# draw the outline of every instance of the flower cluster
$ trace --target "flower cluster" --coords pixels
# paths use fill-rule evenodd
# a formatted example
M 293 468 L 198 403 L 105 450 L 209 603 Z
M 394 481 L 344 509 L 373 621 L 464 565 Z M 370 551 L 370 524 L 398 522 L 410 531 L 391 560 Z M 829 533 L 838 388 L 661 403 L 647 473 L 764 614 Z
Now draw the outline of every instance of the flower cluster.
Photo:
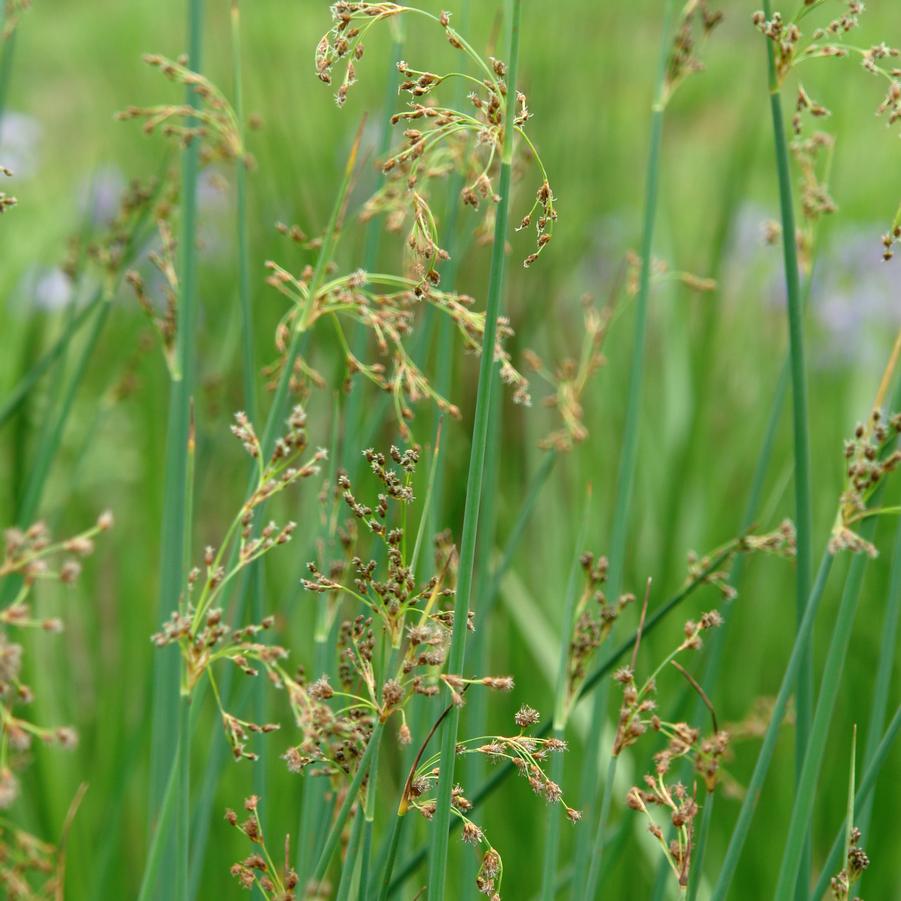
M 81 560 L 93 553 L 97 535 L 110 529 L 113 523 L 112 515 L 105 511 L 91 528 L 66 540 L 54 540 L 44 522 L 38 522 L 26 529 L 10 528 L 4 532 L 3 554 L 0 558 L 0 584 L 11 600 L 0 610 L 0 768 L 0 808 L 8 808 L 19 796 L 19 783 L 14 771 L 21 766 L 34 740 L 69 748 L 77 743 L 77 735 L 71 727 L 42 727 L 25 718 L 17 711 L 33 699 L 32 690 L 21 680 L 24 646 L 11 639 L 10 630 L 28 628 L 54 633 L 62 631 L 62 620 L 55 618 L 36 618 L 32 610 L 30 596 L 35 586 L 42 581 L 55 581 L 68 585 L 74 584 L 81 572 Z
M 187 103 L 158 105 L 150 107 L 131 106 L 117 114 L 119 120 L 142 119 L 144 131 L 150 135 L 159 127 L 164 135 L 177 141 L 180 146 L 187 146 L 196 140 L 201 141 L 201 158 L 204 163 L 239 160 L 249 167 L 253 160 L 245 150 L 242 127 L 232 107 L 221 91 L 202 75 L 189 69 L 183 64 L 156 54 L 146 54 L 143 59 L 147 64 L 160 70 L 170 81 L 190 88 L 197 101 L 197 106 Z
M 569 652 L 565 708 L 566 718 L 579 696 L 580 689 L 585 679 L 588 665 L 599 647 L 604 643 L 623 609 L 636 599 L 632 593 L 623 594 L 613 601 L 608 601 L 603 589 L 608 574 L 608 560 L 603 556 L 596 558 L 590 553 L 586 552 L 579 558 L 584 578 L 584 588 L 575 608 L 575 619 Z
M 849 848 L 845 865 L 841 871 L 830 880 L 830 887 L 834 898 L 838 901 L 849 901 L 851 888 L 861 877 L 870 864 L 869 857 L 859 845 L 862 832 L 856 827 L 852 827 L 850 834 Z
M 270 260 L 268 283 L 291 301 L 291 306 L 282 318 L 276 330 L 276 346 L 281 360 L 267 370 L 273 375 L 280 372 L 295 329 L 307 330 L 323 319 L 330 320 L 334 327 L 351 377 L 357 373 L 391 395 L 399 429 L 403 437 L 410 438 L 409 422 L 413 417 L 412 405 L 429 398 L 441 411 L 459 419 L 459 409 L 435 389 L 428 377 L 416 363 L 408 349 L 408 342 L 414 330 L 416 314 L 425 301 L 436 311 L 452 320 L 467 352 L 480 353 L 485 326 L 485 314 L 473 310 L 473 298 L 464 295 L 432 289 L 423 293 L 420 283 L 413 279 L 386 274 L 358 271 L 330 279 L 315 292 L 311 291 L 312 270 L 296 276 Z M 530 404 L 528 381 L 513 365 L 503 343 L 513 334 L 508 321 L 500 318 L 494 352 L 502 380 L 512 388 L 514 403 Z M 380 357 L 390 361 L 390 367 L 378 360 L 367 364 L 352 352 L 344 324 L 365 327 L 374 337 Z M 323 380 L 302 357 L 298 357 L 295 366 L 295 389 L 308 382 L 322 384 Z
M 702 556 L 693 551 L 689 552 L 686 583 L 690 583 L 699 579 L 718 589 L 726 601 L 734 600 L 737 594 L 736 590 L 729 582 L 730 577 L 729 566 L 737 554 L 764 553 L 788 559 L 794 558 L 796 554 L 796 529 L 791 520 L 784 519 L 777 529 L 765 533 L 744 535 L 725 544 Z M 719 567 L 709 572 L 713 561 L 719 559 Z
M 318 78 L 331 85 L 334 66 L 344 64 L 344 74 L 335 99 L 342 106 L 356 78 L 356 64 L 364 53 L 363 38 L 376 22 L 402 14 L 419 15 L 442 28 L 450 45 L 465 56 L 478 75 L 459 72 L 439 73 L 418 69 L 401 60 L 397 65 L 402 77 L 401 89 L 412 97 L 408 109 L 392 116 L 392 124 L 404 123 L 404 142 L 383 164 L 387 182 L 366 205 L 364 217 L 386 212 L 389 229 L 399 230 L 407 220 L 411 223 L 407 244 L 423 292 L 440 280 L 437 266 L 448 255 L 440 246 L 436 221 L 428 200 L 428 181 L 455 171 L 463 172 L 462 203 L 477 209 L 484 200 L 495 204 L 499 198 L 495 186 L 501 163 L 508 103 L 514 103 L 514 128 L 528 154 L 538 165 L 542 178 L 529 211 L 522 218 L 518 230 L 536 226 L 536 249 L 523 261 L 526 268 L 536 261 L 545 246 L 551 242 L 557 215 L 554 195 L 541 159 L 524 129 L 530 115 L 525 95 L 506 83 L 507 65 L 494 57 L 483 58 L 452 26 L 448 12 L 436 16 L 423 10 L 391 3 L 339 2 L 332 6 L 333 27 L 318 43 L 315 60 Z M 463 79 L 471 88 L 466 109 L 459 110 L 438 104 L 432 92 L 451 79 Z
M 869 516 L 881 514 L 882 509 L 868 507 L 871 498 L 885 477 L 896 469 L 901 461 L 901 450 L 895 446 L 901 430 L 901 412 L 886 416 L 876 408 L 865 423 L 858 424 L 852 438 L 846 441 L 844 453 L 846 461 L 845 485 L 829 546 L 831 554 L 843 550 L 866 553 L 873 558 L 877 553 L 875 546 L 854 531 L 854 525 Z
M 261 667 L 272 678 L 288 652 L 277 645 L 262 642 L 257 636 L 274 624 L 270 616 L 259 623 L 233 628 L 225 623 L 223 611 L 219 605 L 224 589 L 238 574 L 275 548 L 290 541 L 296 526 L 292 521 L 280 527 L 273 521 L 257 530 L 255 516 L 261 506 L 290 485 L 318 474 L 326 453 L 322 448 L 303 461 L 307 449 L 306 416 L 302 408 L 295 406 L 286 422 L 286 430 L 267 455 L 252 425 L 245 413 L 236 413 L 232 432 L 258 467 L 256 484 L 230 525 L 219 549 L 207 545 L 204 551 L 202 567 L 195 567 L 188 574 L 184 593 L 169 619 L 151 639 L 157 647 L 178 645 L 183 663 L 181 692 L 188 696 L 204 676 L 208 677 L 219 708 L 225 732 L 235 758 L 256 759 L 256 755 L 245 748 L 249 734 L 276 731 L 276 724 L 259 724 L 240 719 L 224 709 L 212 667 L 218 661 L 229 661 L 248 676 L 257 676 Z
M 794 18 L 787 20 L 777 11 L 769 19 L 763 11 L 754 12 L 753 23 L 772 43 L 777 82 L 781 85 L 793 69 L 802 62 L 813 59 L 858 57 L 865 71 L 888 82 L 886 92 L 876 110 L 877 116 L 886 116 L 889 127 L 901 120 L 901 69 L 897 61 L 901 56 L 901 50 L 881 43 L 865 48 L 855 46 L 847 41 L 848 34 L 858 28 L 865 4 L 859 0 L 847 0 L 846 11 L 806 36 L 802 30 L 803 20 L 822 4 L 818 2 L 803 3 Z M 822 149 L 831 150 L 832 139 L 817 133 L 808 141 L 797 141 L 793 150 L 801 165 L 805 217 L 814 219 L 823 213 L 834 212 L 835 206 L 825 186 L 813 174 L 815 158 Z M 812 99 L 800 85 L 792 124 L 796 134 L 800 134 L 803 114 L 808 114 L 817 118 L 829 116 L 829 109 Z M 883 238 L 883 258 L 887 261 L 893 257 L 892 247 L 901 231 L 897 219 Z
M 527 780 L 533 792 L 549 804 L 561 804 L 567 817 L 574 824 L 582 818 L 580 812 L 565 803 L 561 787 L 548 776 L 543 767 L 550 754 L 565 752 L 567 744 L 558 738 L 539 738 L 529 735 L 526 730 L 539 722 L 540 717 L 535 709 L 526 705 L 521 707 L 513 718 L 520 731 L 516 735 L 483 737 L 459 741 L 455 749 L 458 755 L 479 754 L 494 762 L 507 761 L 513 764 L 520 775 Z M 451 799 L 451 812 L 464 823 L 461 836 L 465 843 L 485 847 L 476 881 L 477 890 L 495 901 L 500 901 L 500 892 L 503 875 L 503 862 L 499 853 L 489 842 L 483 830 L 467 816 L 473 805 L 465 796 L 463 787 L 458 785 L 453 788 Z M 429 820 L 434 816 L 437 802 L 432 795 L 437 786 L 440 775 L 439 753 L 423 761 L 417 760 L 407 782 L 402 803 L 403 811 L 411 807 Z
M 251 854 L 231 867 L 231 874 L 242 888 L 247 890 L 258 889 L 267 901 L 294 901 L 299 878 L 290 862 L 290 838 L 285 836 L 283 865 L 280 869 L 274 863 L 266 844 L 258 813 L 259 801 L 258 796 L 250 796 L 243 802 L 247 817 L 242 820 L 235 811 L 228 809 L 225 818 L 228 823 L 242 833 L 250 842 L 254 849 Z
M 705 0 L 689 0 L 683 9 L 681 18 L 667 62 L 663 101 L 664 105 L 682 82 L 691 75 L 703 71 L 704 66 L 697 54 L 699 41 L 703 42 L 722 21 L 723 12 L 711 9 Z
M 566 357 L 553 372 L 549 371 L 538 355 L 531 351 L 525 351 L 525 357 L 531 369 L 552 387 L 553 393 L 544 399 L 543 404 L 556 410 L 562 421 L 562 427 L 552 431 L 541 440 L 541 447 L 566 453 L 589 436 L 584 421 L 581 399 L 593 374 L 604 365 L 605 359 L 601 349 L 607 334 L 610 318 L 606 311 L 600 312 L 590 305 L 590 299 L 586 297 L 583 301 L 584 320 L 582 345 L 578 360 Z

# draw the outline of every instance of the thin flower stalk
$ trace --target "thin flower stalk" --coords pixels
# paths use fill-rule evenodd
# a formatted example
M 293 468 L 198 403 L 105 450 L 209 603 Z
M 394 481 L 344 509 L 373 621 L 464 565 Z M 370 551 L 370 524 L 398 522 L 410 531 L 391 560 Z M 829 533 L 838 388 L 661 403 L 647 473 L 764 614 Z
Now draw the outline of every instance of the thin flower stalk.
M 505 250 L 509 210 L 514 139 L 515 106 L 510 102 L 507 107 L 504 127 L 499 190 L 500 200 L 497 206 L 489 288 L 467 486 L 453 629 L 448 664 L 450 672 L 462 672 L 465 656 L 466 631 L 473 574 L 490 412 L 490 396 L 494 365 L 492 356 L 486 350 L 493 347 L 505 284 L 506 269 Z M 459 724 L 459 710 L 454 707 L 443 727 L 441 738 L 440 777 L 436 798 L 435 835 L 429 862 L 429 901 L 443 901 L 446 891 L 446 875 L 456 741 Z M 516 88 L 518 69 L 521 0 L 512 0 L 510 11 L 507 74 L 507 83 Z

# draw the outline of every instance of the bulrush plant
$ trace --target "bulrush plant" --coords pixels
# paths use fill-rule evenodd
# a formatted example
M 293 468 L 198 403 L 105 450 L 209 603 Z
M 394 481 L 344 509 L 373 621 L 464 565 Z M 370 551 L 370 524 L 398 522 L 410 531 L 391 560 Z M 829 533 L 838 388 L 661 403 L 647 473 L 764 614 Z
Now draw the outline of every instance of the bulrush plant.
M 113 518 L 111 512 L 103 512 L 93 527 L 67 539 L 54 539 L 47 525 L 41 520 L 24 529 L 8 528 L 4 534 L 3 554 L 0 558 L 0 584 L 8 600 L 0 611 L 0 809 L 7 810 L 18 800 L 21 790 L 18 774 L 27 764 L 32 746 L 35 742 L 72 749 L 77 744 L 77 733 L 71 726 L 48 726 L 31 721 L 26 712 L 35 695 L 23 679 L 24 645 L 16 640 L 16 633 L 24 628 L 57 634 L 64 629 L 61 618 L 41 616 L 35 613 L 33 596 L 41 583 L 56 582 L 69 587 L 79 579 L 84 559 L 93 555 L 96 537 L 112 528 Z M 63 850 L 39 839 L 4 816 L 0 820 L 0 882 L 9 898 L 29 899 L 62 897 Z M 74 802 L 70 812 L 74 815 L 78 803 Z

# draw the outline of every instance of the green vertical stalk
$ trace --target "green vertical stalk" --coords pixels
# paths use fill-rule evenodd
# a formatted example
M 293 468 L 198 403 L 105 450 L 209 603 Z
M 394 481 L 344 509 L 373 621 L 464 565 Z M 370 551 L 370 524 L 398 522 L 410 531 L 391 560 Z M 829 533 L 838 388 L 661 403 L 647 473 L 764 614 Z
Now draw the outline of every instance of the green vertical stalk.
M 490 411 L 491 382 L 494 374 L 494 349 L 506 273 L 505 248 L 509 214 L 514 137 L 515 93 L 518 65 L 521 0 L 510 0 L 511 14 L 509 28 L 508 92 L 499 185 L 500 200 L 497 206 L 490 274 L 465 503 L 452 636 L 446 672 L 458 674 L 463 672 L 468 615 L 473 577 L 480 502 L 482 493 Z M 440 771 L 428 889 L 429 901 L 444 900 L 450 821 L 450 800 L 454 776 L 455 750 L 460 713 L 455 705 L 442 728 Z
M 723 901 L 732 881 L 774 753 L 789 697 L 792 693 L 803 661 L 807 659 L 810 636 L 834 557 L 827 551 L 822 558 L 816 580 L 806 604 L 804 614 L 796 634 L 791 653 L 770 718 L 753 773 L 732 834 L 718 880 L 713 890 L 712 901 Z
M 359 809 L 355 815 L 347 848 L 345 864 L 342 869 L 335 901 L 348 901 L 353 885 L 356 868 L 352 863 L 356 858 L 360 844 L 363 830 L 363 813 Z M 363 886 L 362 878 L 359 885 Z
M 780 86 L 776 69 L 773 42 L 767 38 L 766 42 L 770 105 L 779 190 L 787 303 L 793 407 L 795 515 L 797 534 L 796 597 L 797 618 L 799 625 L 810 590 L 812 567 L 812 507 L 811 503 L 807 389 L 803 327 L 803 316 L 788 146 L 781 104 Z M 798 677 L 796 704 L 796 781 L 800 782 L 810 729 L 812 696 L 812 658 L 809 652 L 801 662 Z M 803 896 L 810 865 L 810 839 L 805 837 L 799 896 Z M 767 18 L 771 18 L 771 1 L 764 0 L 764 8 Z
M 476 562 L 475 604 L 476 629 L 471 642 L 472 671 L 479 674 L 488 672 L 490 621 L 488 615 L 488 586 L 491 581 L 492 556 L 497 530 L 497 506 L 502 417 L 499 409 L 491 418 L 488 439 L 488 457 L 480 516 L 480 537 L 481 551 Z M 469 734 L 482 735 L 487 734 L 487 692 L 474 692 L 466 708 L 465 724 Z M 476 897 L 476 877 L 480 861 L 477 855 L 466 855 L 463 865 L 465 897 Z M 484 775 L 485 767 L 480 755 L 468 755 L 464 762 L 464 786 L 475 784 Z M 498 400 L 500 382 L 496 367 L 490 383 L 490 406 L 494 406 Z
M 797 788 L 776 890 L 776 898 L 789 898 L 792 887 L 800 881 L 806 892 L 808 872 L 801 869 L 804 859 L 805 841 L 816 795 L 817 780 L 828 743 L 828 734 L 837 699 L 868 559 L 867 555 L 859 553 L 852 561 L 846 578 L 841 601 L 834 623 L 808 743 Z M 871 541 L 876 531 L 877 517 L 871 517 L 863 522 L 860 532 L 865 540 Z M 901 385 L 895 392 L 894 404 L 901 402 Z M 884 718 L 885 700 L 884 695 L 880 700 Z
M 195 378 L 195 341 L 197 294 L 196 241 L 196 192 L 199 167 L 199 143 L 193 140 L 184 151 L 182 157 L 182 213 L 175 369 L 171 383 L 166 445 L 164 500 L 161 547 L 159 599 L 157 621 L 163 621 L 176 606 L 182 590 L 185 565 L 184 553 L 186 525 L 184 516 L 188 486 L 188 462 L 187 455 L 191 397 Z M 164 797 L 169 768 L 176 759 L 177 727 L 179 721 L 178 648 L 172 647 L 158 653 L 155 658 L 149 813 L 159 830 L 160 799 Z M 190 0 L 188 8 L 188 66 L 195 71 L 200 70 L 202 35 L 202 0 Z M 168 862 L 172 839 L 166 842 L 161 869 L 171 875 L 176 871 Z M 187 103 L 196 108 L 199 102 L 193 90 L 188 88 Z M 185 796 L 177 798 L 179 806 L 188 802 Z
M 252 422 L 256 422 L 258 410 L 256 385 L 255 338 L 250 277 L 249 236 L 247 205 L 247 166 L 244 158 L 239 158 L 235 165 L 237 264 L 238 274 L 238 290 L 242 337 L 242 378 L 245 411 Z M 240 0 L 232 0 L 230 12 L 232 48 L 233 90 L 233 104 L 246 154 L 246 127 L 243 94 Z M 246 576 L 250 598 L 251 620 L 258 624 L 263 618 L 263 567 L 260 561 L 251 566 Z M 253 720 L 259 724 L 267 721 L 267 690 L 262 680 L 256 680 L 252 696 Z M 253 790 L 258 797 L 265 797 L 267 781 L 267 755 L 261 755 L 253 770 Z M 266 641 L 264 633 L 259 639 Z
M 0 119 L 2 119 L 5 109 L 11 76 L 17 32 L 14 29 L 5 42 L 2 37 L 2 33 L 5 26 L 5 1 L 0 4 Z
M 661 43 L 652 110 L 650 144 L 645 177 L 645 193 L 641 248 L 641 263 L 625 420 L 610 539 L 608 593 L 614 599 L 621 593 L 634 478 L 637 465 L 638 438 L 644 369 L 654 234 L 658 196 L 660 160 L 665 102 L 665 86 L 674 0 L 667 0 L 664 9 Z M 573 881 L 573 900 L 584 898 L 583 892 L 590 865 L 591 831 L 597 794 L 597 765 L 603 721 L 606 715 L 607 691 L 600 691 L 595 694 L 591 729 L 586 746 L 582 778 L 585 822 L 590 827 L 580 831 L 576 846 Z M 602 842 L 606 822 L 600 821 L 597 830 Z
M 579 573 L 580 569 L 579 558 L 586 539 L 591 503 L 591 490 L 589 486 L 586 496 L 585 506 L 567 581 L 563 614 L 560 627 L 560 650 L 556 683 L 552 735 L 559 740 L 564 740 L 570 707 L 568 694 L 569 686 L 569 670 Z M 547 828 L 541 892 L 541 901 L 553 901 L 556 889 L 562 812 L 556 804 L 548 808 Z M 562 784 L 564 771 L 563 754 L 553 754 L 551 760 L 550 778 L 558 785 Z
M 875 757 L 878 738 L 882 732 L 887 712 L 896 652 L 899 618 L 901 614 L 901 522 L 896 528 L 892 557 L 892 566 L 882 628 L 882 640 L 872 698 L 870 716 L 866 736 L 863 759 L 865 770 Z M 867 837 L 872 808 L 872 799 L 859 806 L 858 825 L 863 835 Z
M 606 832 L 614 787 L 619 756 L 618 754 L 611 754 L 607 771 L 603 793 L 601 809 L 586 884 L 586 892 L 585 897 L 592 898 L 596 896 L 598 885 L 602 872 L 603 855 L 606 838 Z

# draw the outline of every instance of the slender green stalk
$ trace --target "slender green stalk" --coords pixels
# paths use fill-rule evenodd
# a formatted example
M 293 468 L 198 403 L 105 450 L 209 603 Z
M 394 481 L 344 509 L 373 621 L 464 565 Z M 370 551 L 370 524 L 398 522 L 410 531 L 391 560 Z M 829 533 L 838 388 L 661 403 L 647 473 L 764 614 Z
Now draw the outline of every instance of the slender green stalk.
M 619 754 L 612 754 L 609 761 L 603 792 L 602 803 L 587 880 L 585 898 L 595 898 L 602 870 L 603 855 L 606 837 L 606 832 L 614 787 Z
M 182 153 L 182 211 L 175 367 L 171 384 L 166 444 L 164 502 L 158 609 L 158 621 L 162 621 L 177 607 L 182 590 L 186 562 L 184 555 L 187 526 L 185 517 L 188 489 L 188 445 L 190 422 L 190 400 L 193 394 L 195 374 L 195 340 L 197 304 L 196 217 L 200 142 L 194 141 Z M 149 813 L 159 829 L 160 803 L 168 780 L 167 771 L 170 766 L 184 763 L 188 758 L 187 747 L 182 755 L 177 754 L 179 713 L 179 652 L 174 646 L 155 655 Z M 188 10 L 188 66 L 200 72 L 202 36 L 202 0 L 190 0 Z M 172 847 L 172 834 L 170 830 L 162 856 L 156 863 L 164 873 L 180 876 L 168 858 L 178 852 Z M 183 808 L 188 802 L 187 794 L 180 792 L 177 801 L 179 806 L 178 823 L 188 815 Z M 179 880 L 178 887 L 171 885 L 172 897 L 182 898 L 188 887 Z M 156 872 L 149 869 L 154 862 L 148 858 L 144 879 L 155 885 Z M 196 108 L 200 100 L 189 87 L 186 102 Z
M 721 901 L 726 897 L 739 860 L 775 749 L 788 701 L 796 682 L 801 665 L 806 658 L 810 636 L 834 557 L 827 551 L 822 558 L 817 577 L 805 607 L 805 612 L 798 629 L 790 656 L 748 788 L 740 810 L 739 816 L 731 837 L 719 877 L 712 894 L 713 901 Z
M 665 102 L 666 69 L 671 39 L 670 31 L 674 5 L 673 0 L 667 0 L 664 7 L 661 42 L 651 121 L 650 147 L 646 167 L 639 286 L 636 302 L 634 335 L 627 393 L 626 419 L 624 425 L 608 554 L 609 570 L 607 589 L 610 596 L 616 599 L 622 591 L 627 537 L 629 528 L 632 494 L 637 462 L 640 417 L 643 388 L 646 339 L 654 237 L 657 209 L 660 162 Z M 579 831 L 576 846 L 572 887 L 574 900 L 586 897 L 583 893 L 590 867 L 591 831 L 597 795 L 597 763 L 600 751 L 601 725 L 606 716 L 607 693 L 602 691 L 595 695 L 592 717 L 592 727 L 585 751 L 582 777 L 584 817 L 589 828 Z M 603 842 L 603 833 L 598 828 L 597 833 Z
M 379 887 L 378 901 L 386 901 L 389 894 L 389 888 L 392 884 L 392 875 L 403 826 L 406 819 L 405 813 L 398 812 L 396 816 L 392 818 L 391 829 L 388 842 L 386 861 L 382 873 L 381 881 Z
M 521 0 L 511 0 L 511 11 L 507 84 L 511 86 L 508 95 L 499 188 L 500 200 L 497 206 L 489 285 L 466 496 L 454 612 L 454 623 L 448 658 L 448 673 L 463 673 L 470 594 L 473 578 L 480 505 L 483 483 L 490 411 L 491 385 L 495 367 L 493 350 L 497 333 L 497 319 L 500 312 L 506 272 L 505 250 L 509 211 L 514 135 L 515 105 L 512 101 L 517 80 Z M 459 710 L 455 705 L 443 726 L 437 806 L 434 822 L 434 839 L 430 860 L 429 901 L 443 901 L 445 894 L 451 792 L 454 776 L 455 750 L 459 720 Z
M 864 774 L 854 800 L 855 809 L 861 809 L 863 805 L 869 802 L 879 774 L 888 757 L 901 726 L 901 706 L 898 706 L 894 715 L 873 754 L 870 762 L 865 767 Z M 830 881 L 841 865 L 841 855 L 847 832 L 848 825 L 847 820 L 841 825 L 825 862 L 819 879 L 810 895 L 812 901 L 820 901 L 828 890 Z
M 730 546 L 715 557 L 707 567 L 646 619 L 642 631 L 643 638 L 649 636 L 661 622 L 714 573 L 718 570 L 733 552 L 734 547 Z M 632 650 L 637 639 L 637 634 L 633 634 L 610 653 L 605 660 L 599 662 L 586 678 L 579 692 L 579 700 L 586 698 L 601 685 L 606 686 L 605 677 L 611 673 L 625 654 Z M 511 762 L 497 765 L 493 774 L 476 790 L 469 797 L 474 809 L 491 796 L 516 769 Z M 394 892 L 419 866 L 426 857 L 427 849 L 423 848 L 407 861 L 392 882 L 389 894 Z M 537 737 L 544 737 L 550 734 L 553 725 L 549 720 L 538 730 Z M 462 821 L 455 819 L 451 825 L 451 830 L 458 829 Z
M 335 901 L 349 901 L 355 874 L 357 869 L 353 864 L 356 859 L 363 831 L 364 819 L 362 812 L 358 810 L 354 818 L 348 843 L 345 862 L 342 869 Z
M 491 620 L 488 614 L 488 587 L 492 580 L 492 562 L 490 550 L 494 547 L 497 531 L 502 416 L 500 409 L 490 418 L 485 479 L 480 515 L 480 543 L 483 549 L 476 561 L 476 575 L 474 599 L 476 630 L 470 642 L 471 671 L 481 674 L 489 671 L 489 641 L 491 633 Z M 488 732 L 488 692 L 475 692 L 468 702 L 463 719 L 468 734 L 483 735 Z M 465 855 L 462 870 L 464 875 L 463 890 L 465 898 L 477 898 L 476 878 L 480 861 L 478 855 Z M 480 755 L 468 755 L 463 764 L 463 785 L 472 785 L 484 778 L 486 766 Z M 494 407 L 498 400 L 500 380 L 496 373 L 490 383 L 490 406 Z
M 177 754 L 178 790 L 176 801 L 177 814 L 175 823 L 174 836 L 176 852 L 175 885 L 175 898 L 179 901 L 185 901 L 189 898 L 190 820 L 190 695 L 182 694 L 179 699 L 178 717 L 179 715 Z
M 178 778 L 179 772 L 177 766 L 171 766 L 169 772 L 168 780 L 160 802 L 156 825 L 153 830 L 138 897 L 138 901 L 151 901 L 159 896 L 156 888 L 157 876 L 162 860 L 165 843 L 168 837 L 167 831 L 169 822 L 174 814 L 178 790 Z
M 579 573 L 579 556 L 586 540 L 590 509 L 591 493 L 590 485 L 586 495 L 585 507 L 567 582 L 563 614 L 560 627 L 560 652 L 555 692 L 555 702 L 553 722 L 553 736 L 559 740 L 564 740 L 569 710 L 568 698 L 569 680 L 569 670 Z M 541 891 L 542 901 L 553 901 L 557 876 L 560 838 L 561 812 L 554 806 L 548 809 L 547 829 Z M 550 779 L 560 786 L 563 781 L 563 754 L 557 754 L 552 756 Z
M 822 762 L 829 744 L 828 733 L 840 687 L 847 653 L 867 562 L 866 554 L 858 554 L 852 560 L 845 583 L 839 609 L 834 621 L 832 636 L 824 667 L 814 718 L 800 778 L 798 783 L 775 893 L 776 898 L 790 898 L 799 876 L 807 883 L 806 875 L 800 872 L 806 837 L 815 799 L 818 779 Z M 869 541 L 875 531 L 875 519 L 864 522 L 861 535 Z
M 871 708 L 863 759 L 864 768 L 868 767 L 874 758 L 877 747 L 877 738 L 881 735 L 887 712 L 897 646 L 898 624 L 901 617 L 901 523 L 896 529 L 892 555 L 892 568 L 882 627 L 882 641 L 872 696 Z M 868 833 L 872 810 L 872 799 L 858 806 L 858 826 L 865 837 Z
M 807 400 L 807 375 L 805 361 L 803 315 L 788 145 L 782 111 L 780 86 L 776 68 L 773 41 L 766 40 L 770 104 L 779 189 L 789 334 L 793 407 L 795 516 L 797 534 L 796 589 L 796 608 L 799 627 L 810 590 L 812 571 L 812 510 L 810 480 L 810 455 Z M 796 781 L 800 784 L 810 729 L 813 679 L 812 657 L 809 653 L 800 663 L 796 702 Z M 798 898 L 804 897 L 804 886 L 810 869 L 810 844 L 806 830 Z M 764 0 L 764 8 L 767 18 L 771 17 L 771 0 Z

